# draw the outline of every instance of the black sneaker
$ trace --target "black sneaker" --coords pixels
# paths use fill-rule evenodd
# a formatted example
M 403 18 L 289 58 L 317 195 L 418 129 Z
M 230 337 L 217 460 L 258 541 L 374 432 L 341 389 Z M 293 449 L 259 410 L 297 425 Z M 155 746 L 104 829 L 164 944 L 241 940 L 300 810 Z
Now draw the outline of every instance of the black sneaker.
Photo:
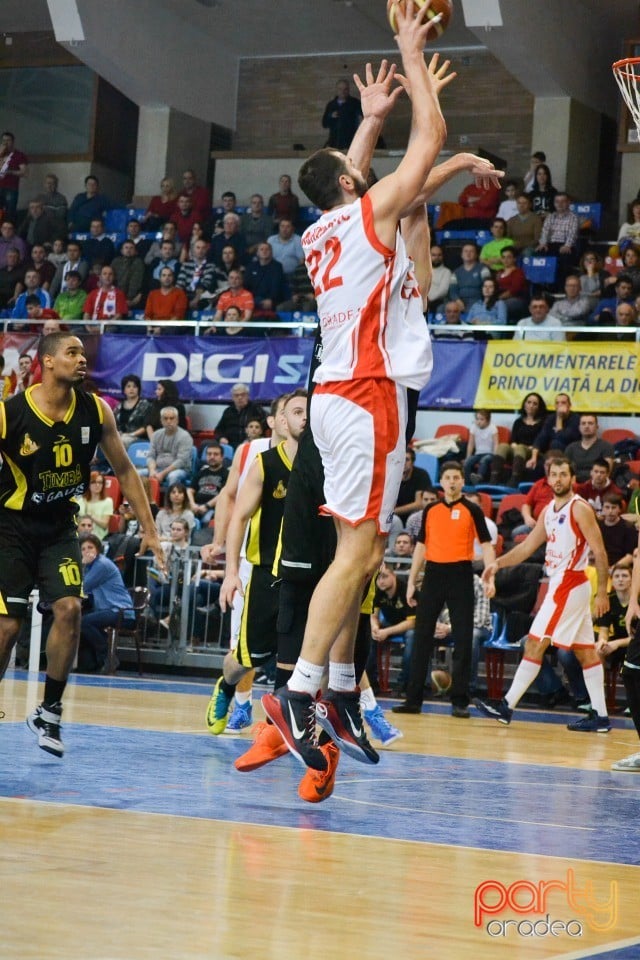
M 500 700 L 492 700 L 484 701 L 480 699 L 475 699 L 474 704 L 481 713 L 488 717 L 506 725 L 510 724 L 513 714 L 513 710 L 508 705 L 504 698 Z
M 315 699 L 307 693 L 289 690 L 286 686 L 274 693 L 265 694 L 260 700 L 267 716 L 279 730 L 286 745 L 292 754 L 307 766 L 315 770 L 324 771 L 327 767 L 326 757 L 318 746 L 315 731 L 316 724 Z
M 42 704 L 27 718 L 26 722 L 29 728 L 38 738 L 38 746 L 45 751 L 57 757 L 62 757 L 64 753 L 64 746 L 61 739 L 61 730 L 62 702 L 50 705 Z
M 392 712 L 403 714 L 419 714 L 423 711 L 421 705 L 411 703 L 406 700 L 402 703 L 392 707 Z
M 372 764 L 378 764 L 380 757 L 368 741 L 360 708 L 360 691 L 357 687 L 354 691 L 334 691 L 329 689 L 324 697 L 316 702 L 316 718 L 318 723 L 346 755 L 360 762 Z

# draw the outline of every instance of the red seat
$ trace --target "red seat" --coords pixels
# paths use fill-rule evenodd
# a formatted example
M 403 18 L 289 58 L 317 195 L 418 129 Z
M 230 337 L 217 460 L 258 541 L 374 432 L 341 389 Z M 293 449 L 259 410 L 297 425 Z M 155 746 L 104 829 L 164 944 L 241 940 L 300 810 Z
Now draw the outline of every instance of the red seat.
M 602 430 L 601 439 L 614 445 L 625 440 L 637 440 L 638 438 L 634 432 L 628 429 L 622 428 L 612 428 Z
M 521 510 L 522 506 L 526 499 L 526 495 L 521 493 L 514 493 L 512 494 L 507 494 L 500 502 L 495 520 L 496 524 L 499 526 L 502 521 L 504 514 L 510 509 L 516 509 Z
M 459 436 L 462 442 L 467 443 L 469 439 L 469 428 L 463 425 L 457 424 L 441 424 L 436 430 L 434 436 L 436 437 L 455 435 Z
M 493 514 L 493 502 L 489 493 L 476 490 L 475 495 L 479 497 L 481 507 L 485 516 L 491 519 Z
M 105 496 L 110 496 L 113 502 L 114 511 L 117 511 L 122 499 L 122 495 L 120 485 L 116 476 L 104 475 L 104 486 L 103 488 Z
M 152 497 L 154 502 L 159 506 L 162 506 L 162 495 L 161 491 L 160 484 L 156 477 L 152 477 L 148 479 Z
M 499 443 L 511 443 L 511 431 L 509 427 L 505 426 L 497 426 L 498 435 L 498 439 Z

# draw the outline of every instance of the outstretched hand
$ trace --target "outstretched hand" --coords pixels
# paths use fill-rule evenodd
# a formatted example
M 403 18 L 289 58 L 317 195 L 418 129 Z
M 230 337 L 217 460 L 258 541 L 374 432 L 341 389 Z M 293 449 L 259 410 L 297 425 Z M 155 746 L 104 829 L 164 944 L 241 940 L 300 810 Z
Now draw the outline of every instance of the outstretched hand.
M 418 10 L 412 0 L 405 0 L 405 3 L 395 4 L 395 14 L 397 30 L 395 39 L 403 57 L 423 52 L 430 31 L 434 29 L 442 19 L 442 15 L 438 14 L 434 17 L 428 17 L 430 4 L 426 3 Z
M 353 75 L 354 82 L 360 93 L 361 105 L 363 117 L 373 117 L 381 121 L 385 119 L 392 109 L 403 90 L 402 86 L 393 87 L 396 76 L 396 64 L 388 65 L 388 60 L 382 59 L 377 75 L 374 80 L 372 64 L 367 62 L 365 70 L 365 83 L 361 80 L 358 74 Z
M 435 94 L 439 97 L 440 91 L 457 77 L 456 71 L 448 72 L 451 65 L 451 61 L 447 59 L 440 64 L 440 54 L 434 53 L 431 58 L 427 67 Z M 400 83 L 411 99 L 411 93 L 410 84 L 407 78 L 403 74 L 396 73 L 396 80 Z
M 472 154 L 468 154 L 468 171 L 474 178 L 476 186 L 488 189 L 493 186 L 501 189 L 501 181 L 505 174 L 505 172 L 496 168 L 490 161 L 476 156 Z

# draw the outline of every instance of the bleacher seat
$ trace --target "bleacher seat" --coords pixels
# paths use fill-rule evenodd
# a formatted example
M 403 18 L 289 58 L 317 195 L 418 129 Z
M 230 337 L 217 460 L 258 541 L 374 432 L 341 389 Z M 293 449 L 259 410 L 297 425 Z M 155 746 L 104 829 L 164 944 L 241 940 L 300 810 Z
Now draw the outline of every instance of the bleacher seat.
M 115 208 L 106 212 L 105 219 L 105 232 L 108 233 L 126 234 L 126 230 L 127 222 L 129 218 L 127 209 L 122 208 Z
M 106 496 L 111 497 L 115 511 L 117 511 L 122 499 L 122 496 L 119 482 L 116 476 L 109 475 L 105 475 L 103 491 Z
M 555 282 L 557 267 L 557 257 L 549 256 L 538 256 L 522 257 L 522 269 L 528 281 L 534 284 L 552 284 Z
M 611 428 L 602 430 L 601 439 L 614 445 L 625 440 L 637 440 L 638 438 L 634 432 L 625 428 Z
M 423 469 L 427 471 L 432 482 L 433 483 L 437 483 L 439 476 L 439 462 L 437 457 L 429 453 L 416 451 L 415 466 Z
M 592 202 L 590 203 L 570 203 L 570 209 L 579 216 L 580 230 L 591 230 L 596 231 L 601 227 L 602 213 L 602 204 L 598 202 Z
M 131 444 L 127 451 L 129 458 L 139 472 L 145 472 L 146 476 L 147 466 L 147 461 L 150 449 L 150 441 L 138 441 Z
M 481 246 L 493 239 L 490 231 L 484 230 L 448 230 L 445 229 L 436 231 L 436 239 L 439 245 L 448 241 L 457 242 L 470 240 Z
M 300 206 L 299 221 L 301 226 L 305 227 L 316 221 L 320 216 L 322 212 L 317 206 Z
M 135 207 L 131 206 L 126 209 L 126 215 L 127 221 L 133 219 L 139 220 L 146 212 L 146 208 L 142 207 Z

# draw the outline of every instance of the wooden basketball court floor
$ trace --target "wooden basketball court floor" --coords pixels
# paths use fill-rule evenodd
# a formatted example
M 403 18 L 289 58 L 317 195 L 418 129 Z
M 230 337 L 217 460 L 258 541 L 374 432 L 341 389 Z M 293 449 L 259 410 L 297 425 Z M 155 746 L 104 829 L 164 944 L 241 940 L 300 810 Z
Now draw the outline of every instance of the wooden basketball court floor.
M 248 734 L 211 737 L 203 727 L 209 688 L 203 684 L 145 679 L 73 677 L 65 698 L 64 737 L 67 752 L 61 761 L 42 752 L 23 721 L 42 691 L 33 675 L 15 671 L 0 686 L 0 706 L 7 715 L 0 722 L 0 957 L 6 960 L 193 960 L 259 957 L 263 960 L 389 960 L 500 960 L 504 958 L 640 958 L 640 776 L 611 773 L 610 762 L 640 749 L 630 721 L 617 718 L 609 735 L 571 733 L 564 727 L 570 715 L 521 710 L 509 728 L 475 715 L 471 720 L 452 719 L 444 704 L 427 704 L 422 715 L 397 718 L 406 736 L 383 751 L 379 766 L 367 766 L 342 758 L 334 795 L 322 804 L 307 804 L 296 795 L 303 768 L 290 754 L 252 774 L 238 774 L 231 763 L 247 747 Z

